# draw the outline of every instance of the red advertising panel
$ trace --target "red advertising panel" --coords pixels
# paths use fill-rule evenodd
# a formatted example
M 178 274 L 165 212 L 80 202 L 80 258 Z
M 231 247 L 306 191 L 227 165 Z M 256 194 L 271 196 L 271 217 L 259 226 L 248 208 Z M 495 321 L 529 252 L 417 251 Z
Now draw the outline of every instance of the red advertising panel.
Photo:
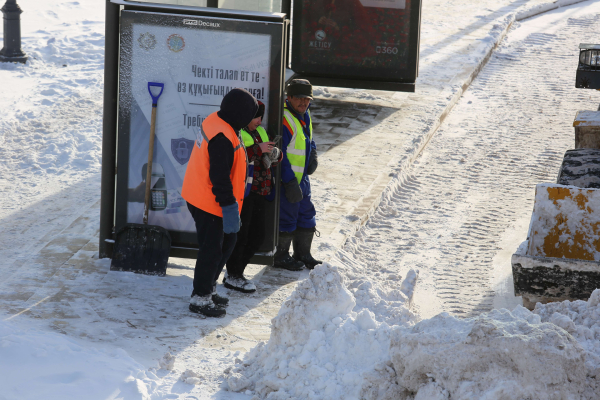
M 295 2 L 293 18 L 292 53 L 292 68 L 296 73 L 308 76 L 414 83 L 417 74 L 420 15 L 420 0 L 303 0 Z

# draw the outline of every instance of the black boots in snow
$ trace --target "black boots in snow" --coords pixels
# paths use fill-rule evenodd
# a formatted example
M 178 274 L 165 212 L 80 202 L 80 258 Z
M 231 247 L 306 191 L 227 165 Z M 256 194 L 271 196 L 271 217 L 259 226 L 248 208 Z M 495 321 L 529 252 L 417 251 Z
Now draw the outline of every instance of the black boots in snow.
M 294 253 L 293 254 L 293 258 L 298 261 L 303 263 L 308 269 L 313 269 L 318 264 L 322 264 L 322 261 L 314 259 L 310 252 L 313 238 L 316 231 L 315 227 L 311 228 L 297 228 L 294 233 L 293 244 Z
M 289 251 L 290 246 L 294 237 L 294 232 L 279 232 L 279 243 L 277 247 L 276 253 L 274 257 L 274 268 L 280 268 L 292 271 L 298 271 L 304 268 L 304 263 L 296 260 L 290 256 Z
M 213 295 L 199 296 L 194 293 L 190 300 L 189 310 L 195 313 L 203 314 L 204 316 L 211 317 L 224 317 L 226 313 L 224 301 L 226 298 L 217 295 L 217 297 L 213 297 Z
M 253 282 L 245 278 L 243 274 L 238 276 L 232 276 L 227 273 L 223 280 L 223 284 L 226 288 L 238 291 L 244 293 L 252 293 L 256 291 L 256 287 Z
M 316 231 L 315 227 L 311 228 L 298 228 L 293 232 L 279 232 L 279 243 L 275 257 L 274 267 L 295 271 L 301 270 L 305 266 L 309 269 L 313 269 L 317 265 L 323 262 L 313 258 L 310 252 L 313 238 Z M 293 258 L 289 254 L 289 248 L 293 240 Z

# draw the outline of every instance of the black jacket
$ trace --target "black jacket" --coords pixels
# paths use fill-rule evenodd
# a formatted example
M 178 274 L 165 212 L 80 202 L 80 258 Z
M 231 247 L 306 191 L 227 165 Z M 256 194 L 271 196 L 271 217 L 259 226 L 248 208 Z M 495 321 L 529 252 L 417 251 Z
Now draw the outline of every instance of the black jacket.
M 230 178 L 231 169 L 233 165 L 234 155 L 234 149 L 231 142 L 227 139 L 223 133 L 219 133 L 211 139 L 208 145 L 208 150 L 210 162 L 209 175 L 211 182 L 213 185 L 212 191 L 221 207 L 227 206 L 236 203 L 236 199 L 233 194 L 233 187 Z M 258 109 L 258 104 L 256 100 L 250 93 L 243 89 L 236 88 L 231 91 L 223 98 L 218 116 L 230 125 L 239 137 L 241 129 L 247 126 L 254 117 Z

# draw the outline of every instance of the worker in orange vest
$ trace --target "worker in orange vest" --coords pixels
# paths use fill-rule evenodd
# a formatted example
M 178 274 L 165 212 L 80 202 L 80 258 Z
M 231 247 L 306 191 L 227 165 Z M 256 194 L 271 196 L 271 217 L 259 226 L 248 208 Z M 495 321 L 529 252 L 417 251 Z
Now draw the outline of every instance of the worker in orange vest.
M 247 155 L 240 137 L 240 130 L 248 125 L 258 111 L 258 102 L 247 90 L 236 88 L 223 97 L 219 111 L 211 114 L 203 121 L 187 167 L 181 193 L 195 222 L 199 249 L 194 273 L 193 290 L 189 307 L 190 311 L 213 317 L 225 316 L 228 299 L 216 293 L 216 281 L 235 246 L 237 234 L 240 228 L 240 213 L 244 197 L 247 175 Z

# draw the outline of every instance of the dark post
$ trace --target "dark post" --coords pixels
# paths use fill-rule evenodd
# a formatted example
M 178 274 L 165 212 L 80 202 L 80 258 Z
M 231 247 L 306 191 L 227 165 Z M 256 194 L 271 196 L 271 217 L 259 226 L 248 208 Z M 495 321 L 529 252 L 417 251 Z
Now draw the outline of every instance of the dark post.
M 290 67 L 290 55 L 291 51 L 290 38 L 291 28 L 292 6 L 292 0 L 282 0 L 281 5 L 281 13 L 286 14 L 286 18 L 288 21 L 286 28 L 286 46 L 284 46 L 284 49 L 287 49 L 284 58 L 285 67 L 286 69 Z
M 218 0 L 207 0 L 207 7 L 212 8 L 218 8 Z
M 118 67 L 120 6 L 106 0 L 105 29 L 105 55 L 104 78 L 103 125 L 101 183 L 101 198 L 99 240 L 99 258 L 111 257 L 112 246 L 107 245 L 106 239 L 113 239 L 112 232 L 114 221 L 115 187 L 116 159 L 117 105 L 118 89 Z
M 292 4 L 291 0 L 282 0 L 281 3 L 281 8 L 280 12 L 286 14 L 286 18 L 289 19 L 291 19 L 292 9 Z
M 25 53 L 21 50 L 21 40 L 20 17 L 22 11 L 16 1 L 17 0 L 7 0 L 1 10 L 3 14 L 4 26 L 4 46 L 0 51 L 0 61 L 5 62 L 17 62 L 26 63 L 28 58 Z

